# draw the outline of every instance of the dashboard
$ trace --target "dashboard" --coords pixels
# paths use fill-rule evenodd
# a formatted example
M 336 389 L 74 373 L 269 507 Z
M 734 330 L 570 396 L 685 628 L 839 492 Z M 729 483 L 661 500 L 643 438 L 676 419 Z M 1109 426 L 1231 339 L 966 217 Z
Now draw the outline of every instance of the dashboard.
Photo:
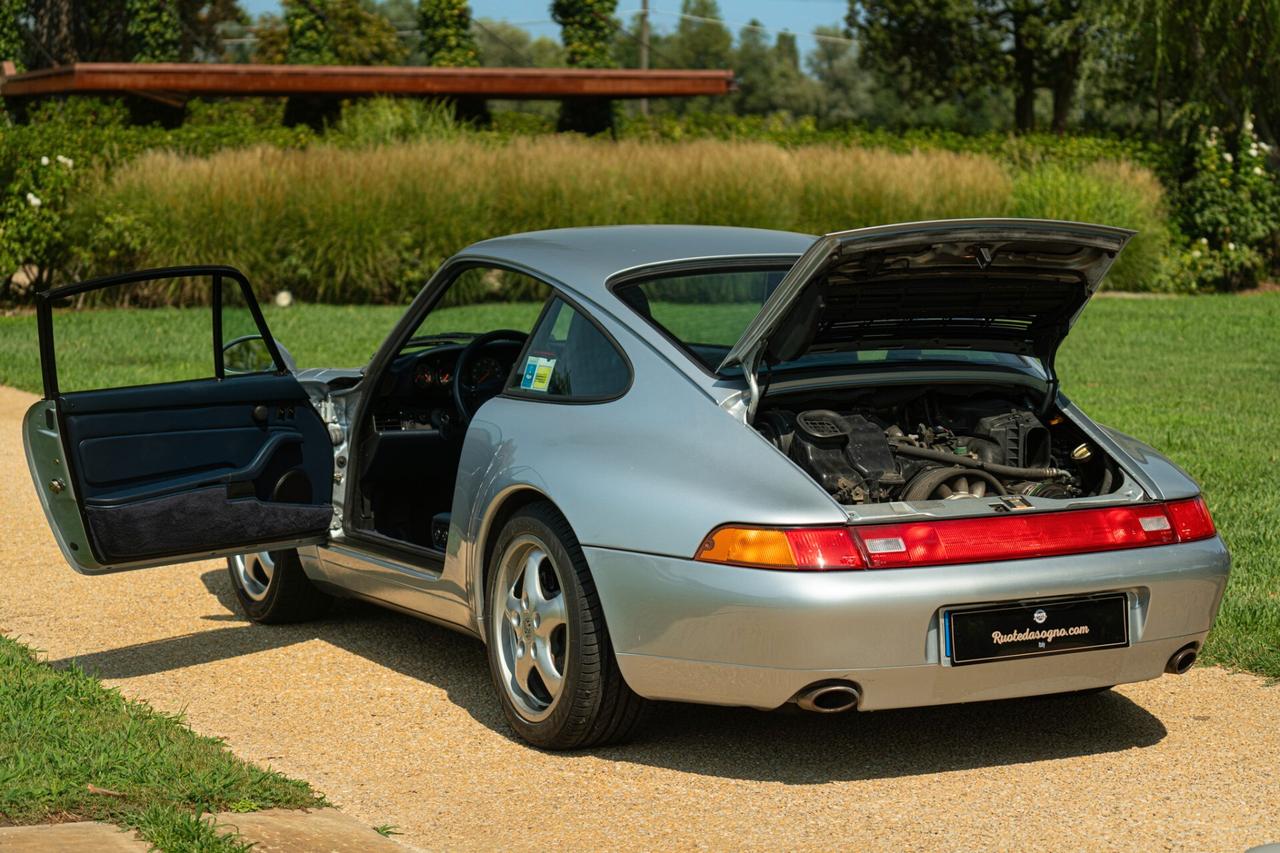
M 451 393 L 451 387 L 456 360 L 456 351 L 450 358 L 444 359 L 437 357 L 419 359 L 412 369 L 411 378 L 413 387 L 421 392 L 430 392 L 437 388 Z M 469 368 L 468 385 L 475 386 L 489 383 L 506 376 L 510 366 L 491 355 L 482 355 L 474 360 Z
M 446 432 L 457 419 L 457 411 L 453 396 L 454 370 L 464 345 L 444 344 L 424 350 L 413 351 L 397 356 L 390 366 L 378 390 L 378 399 L 373 408 L 375 428 L 380 432 L 411 430 L 438 430 Z M 470 360 L 466 385 L 494 395 L 499 392 L 522 348 L 521 344 L 508 341 L 495 341 L 482 349 Z

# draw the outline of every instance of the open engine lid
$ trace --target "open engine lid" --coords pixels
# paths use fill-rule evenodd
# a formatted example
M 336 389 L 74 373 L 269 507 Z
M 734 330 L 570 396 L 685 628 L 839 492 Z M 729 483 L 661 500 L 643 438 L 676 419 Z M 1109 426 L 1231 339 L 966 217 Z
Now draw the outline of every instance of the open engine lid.
M 1121 250 L 1136 231 L 1074 222 L 1024 219 L 969 219 L 929 221 L 872 227 L 828 234 L 817 239 L 786 275 L 718 367 L 718 372 L 740 364 L 751 381 L 762 359 L 775 364 L 793 360 L 808 353 L 912 348 L 993 351 L 1038 357 L 1053 381 L 1053 359 L 1056 351 Z

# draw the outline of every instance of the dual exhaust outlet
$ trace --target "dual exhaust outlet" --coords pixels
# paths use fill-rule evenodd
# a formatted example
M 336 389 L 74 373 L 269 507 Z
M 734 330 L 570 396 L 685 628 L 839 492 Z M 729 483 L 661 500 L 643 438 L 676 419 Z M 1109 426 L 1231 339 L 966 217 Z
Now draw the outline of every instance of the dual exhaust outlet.
M 795 701 L 800 708 L 807 711 L 826 714 L 839 713 L 855 709 L 861 698 L 860 690 L 854 683 L 834 681 L 812 685 L 797 694 Z M 1183 675 L 1193 667 L 1198 657 L 1198 650 L 1196 644 L 1191 644 L 1175 652 L 1166 664 L 1165 671 L 1170 674 Z

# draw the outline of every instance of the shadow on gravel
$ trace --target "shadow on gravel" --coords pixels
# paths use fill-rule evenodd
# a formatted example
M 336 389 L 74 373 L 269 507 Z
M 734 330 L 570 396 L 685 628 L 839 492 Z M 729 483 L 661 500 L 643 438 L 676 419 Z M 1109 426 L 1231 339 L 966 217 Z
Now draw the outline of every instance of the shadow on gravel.
M 696 706 L 664 705 L 654 714 L 640 741 L 628 747 L 596 751 L 599 757 L 659 766 L 702 775 L 793 784 L 902 777 L 1042 761 L 1113 752 L 1155 745 L 1168 733 L 1159 719 L 1122 695 L 1109 693 L 1090 696 L 1050 696 L 928 708 L 817 716 L 792 708 L 771 712 Z
M 1101 754 L 1154 745 L 1168 733 L 1160 720 L 1122 695 L 1112 693 L 1089 696 L 1057 696 L 933 708 L 821 716 L 789 708 L 774 712 L 659 703 L 639 738 L 629 745 L 591 751 L 599 758 L 710 776 L 799 784 L 909 776 Z M 258 626 L 243 622 L 196 633 L 104 651 L 74 659 L 86 670 L 102 678 L 129 678 L 178 669 L 320 639 L 387 668 L 445 689 L 450 699 L 481 724 L 512 741 L 512 749 L 531 749 L 513 738 L 493 695 L 482 644 L 446 629 L 370 605 L 342 601 L 330 618 L 296 626 Z M 239 612 L 225 571 L 210 571 L 201 580 L 229 612 Z M 221 613 L 210 620 L 228 621 Z

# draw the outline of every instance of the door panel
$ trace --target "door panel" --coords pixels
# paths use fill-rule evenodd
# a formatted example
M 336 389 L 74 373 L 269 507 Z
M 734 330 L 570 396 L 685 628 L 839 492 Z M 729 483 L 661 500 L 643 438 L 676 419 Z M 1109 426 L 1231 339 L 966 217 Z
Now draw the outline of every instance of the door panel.
M 313 444 L 324 453 L 302 453 L 309 478 L 314 485 L 332 472 L 327 432 L 294 377 L 265 374 L 223 379 L 223 387 L 200 394 L 204 380 L 167 386 L 173 399 L 202 401 L 161 409 L 153 395 L 137 395 L 138 388 L 68 394 L 62 398 L 65 442 L 78 473 L 82 495 L 88 503 L 150 493 L 158 486 L 197 486 L 206 483 L 257 480 L 270 465 L 272 456 L 287 452 L 292 444 Z M 234 386 L 235 395 L 227 395 L 225 386 Z M 92 406 L 83 404 L 92 395 Z
M 122 277 L 54 291 L 40 303 L 39 314 L 46 397 L 30 409 L 25 426 L 28 461 L 50 523 L 71 566 L 84 573 L 97 573 L 206 558 L 216 555 L 326 541 L 331 518 L 332 446 L 328 431 L 300 384 L 285 368 L 254 304 L 251 309 L 273 360 L 268 371 L 238 375 L 224 371 L 220 346 L 222 278 L 251 298 L 244 278 L 229 268 L 184 268 Z M 214 277 L 213 334 L 208 378 L 144 386 L 60 393 L 53 355 L 54 339 L 50 302 L 68 291 L 139 280 L 144 275 L 193 275 L 203 273 Z M 157 313 L 153 319 L 162 323 L 168 315 Z
M 86 497 L 93 488 L 111 489 L 112 485 L 180 476 L 196 478 L 218 472 L 251 471 L 259 454 L 264 448 L 260 430 L 254 427 L 186 430 L 168 433 L 152 432 L 75 440 L 75 429 L 68 423 L 69 435 L 83 477 Z M 285 438 L 276 432 L 271 438 Z
M 221 388 L 200 394 L 201 381 L 182 383 L 196 388 L 168 387 L 174 399 L 220 398 L 216 404 L 154 410 L 139 405 L 139 398 L 154 405 L 154 395 L 124 389 L 63 396 L 64 445 L 71 460 L 97 559 L 106 564 L 192 550 L 208 551 L 308 534 L 323 535 L 332 514 L 328 502 L 310 503 L 332 477 L 328 434 L 297 382 L 291 376 L 253 375 L 222 380 L 238 393 L 231 395 Z M 281 481 L 289 483 L 291 501 L 279 501 L 277 491 Z M 84 395 L 93 395 L 92 406 L 79 405 Z

